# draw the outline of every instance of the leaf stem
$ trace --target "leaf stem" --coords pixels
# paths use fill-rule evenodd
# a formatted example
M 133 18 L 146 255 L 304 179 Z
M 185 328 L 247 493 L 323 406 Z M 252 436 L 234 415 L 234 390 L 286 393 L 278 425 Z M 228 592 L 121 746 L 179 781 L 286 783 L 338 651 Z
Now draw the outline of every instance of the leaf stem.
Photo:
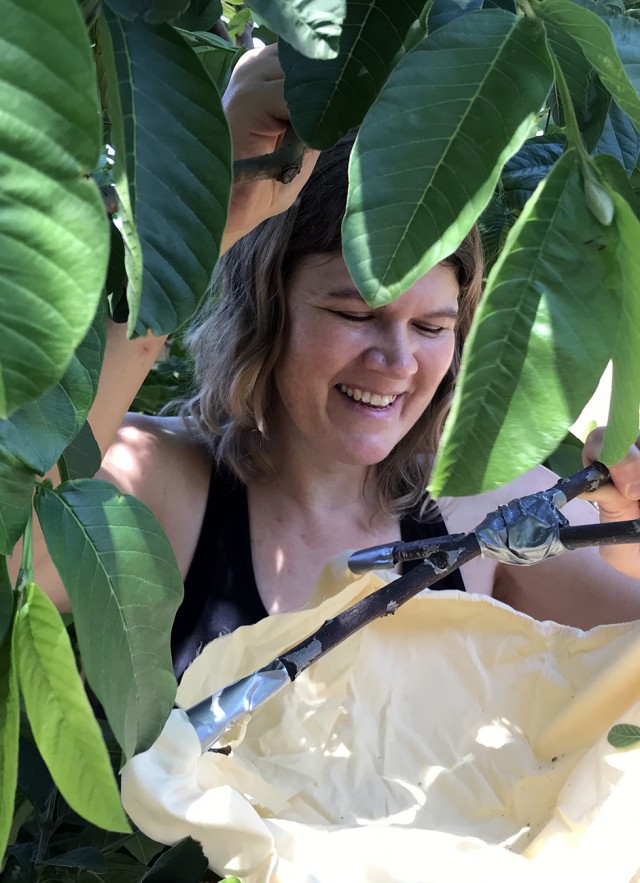
M 31 509 L 23 537 L 21 565 L 18 576 L 17 584 L 16 588 L 19 593 L 23 593 L 27 585 L 34 581 L 33 576 L 33 509 Z

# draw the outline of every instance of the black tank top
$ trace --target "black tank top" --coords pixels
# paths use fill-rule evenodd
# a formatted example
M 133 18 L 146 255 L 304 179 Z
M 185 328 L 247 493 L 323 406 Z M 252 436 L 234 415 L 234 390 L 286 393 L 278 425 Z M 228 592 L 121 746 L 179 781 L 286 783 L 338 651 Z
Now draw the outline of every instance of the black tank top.
M 172 633 L 172 651 L 175 671 L 178 679 L 206 644 L 223 634 L 230 633 L 240 626 L 253 624 L 268 615 L 258 591 L 252 565 L 246 488 L 226 469 L 213 467 L 206 507 L 197 546 L 185 582 L 185 596 L 176 616 Z M 446 526 L 440 517 L 429 522 L 421 522 L 409 515 L 401 519 L 401 539 L 406 542 L 427 537 L 447 535 Z M 437 590 L 452 589 L 466 591 L 460 572 L 456 571 L 431 586 Z M 402 569 L 405 573 L 420 562 L 407 562 Z

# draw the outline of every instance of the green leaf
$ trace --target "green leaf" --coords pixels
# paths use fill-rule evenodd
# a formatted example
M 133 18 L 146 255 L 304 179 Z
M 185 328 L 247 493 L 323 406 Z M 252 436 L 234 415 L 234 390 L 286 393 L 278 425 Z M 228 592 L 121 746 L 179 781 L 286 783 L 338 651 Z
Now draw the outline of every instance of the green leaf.
M 207 31 L 219 20 L 222 15 L 222 7 L 221 0 L 191 0 L 189 7 L 177 18 L 172 20 L 172 24 L 176 27 L 184 29 L 188 31 Z
M 251 0 L 251 8 L 271 30 L 302 54 L 310 58 L 321 59 L 335 58 L 338 52 L 342 25 L 346 15 L 347 0 Z
M 632 19 L 625 17 L 608 19 L 609 26 L 595 13 L 570 0 L 532 0 L 532 5 L 539 16 L 555 24 L 562 29 L 576 41 L 602 81 L 620 107 L 631 119 L 635 127 L 640 130 L 640 97 L 618 55 L 616 49 L 610 28 L 619 28 L 618 41 L 622 49 L 631 30 L 636 24 Z
M 10 629 L 13 615 L 14 603 L 14 592 L 9 575 L 5 556 L 0 554 L 0 647 Z
M 96 849 L 88 847 L 79 847 L 49 859 L 43 864 L 50 867 L 60 867 L 77 868 L 95 871 L 99 873 L 106 870 L 106 862 L 104 856 Z
M 25 468 L 23 464 L 10 455 L 4 455 L 0 452 L 0 555 L 9 555 L 24 530 L 31 510 L 31 504 L 35 477 L 33 473 Z
M 89 424 L 85 423 L 71 443 L 66 447 L 61 456 L 62 463 L 59 462 L 61 475 L 64 471 L 65 480 L 70 480 L 93 477 L 101 465 L 102 455 Z
M 28 469 L 42 475 L 54 465 L 64 450 L 71 442 L 86 419 L 97 390 L 105 342 L 104 315 L 101 307 L 84 339 L 76 350 L 61 380 L 39 399 L 20 408 L 6 420 L 0 420 L 0 455 L 7 458 L 12 457 L 19 461 Z
M 95 166 L 100 150 L 100 115 L 91 50 L 82 17 L 77 3 L 51 3 L 47 0 L 8 0 L 3 11 L 0 62 L 0 247 L 3 283 L 0 292 L 0 418 L 38 397 L 60 379 L 95 315 L 104 281 L 108 251 L 108 224 L 100 195 L 93 181 L 84 176 Z
M 226 86 L 230 72 L 240 56 L 244 53 L 244 49 L 233 45 L 215 34 L 200 31 L 194 32 L 180 31 L 183 37 L 192 48 L 221 94 Z
M 141 879 L 140 883 L 174 883 L 179 879 L 181 883 L 200 883 L 209 865 L 204 855 L 200 844 L 189 837 L 182 840 L 160 855 L 154 864 Z
M 127 757 L 149 748 L 159 734 L 173 705 L 176 687 L 170 652 L 170 629 L 183 593 L 182 581 L 172 549 L 155 517 L 145 505 L 133 497 L 123 495 L 105 481 L 80 480 L 61 485 L 54 491 L 39 485 L 36 501 L 36 509 L 49 551 L 70 598 L 78 642 L 88 681 L 104 708 L 113 732 Z
M 616 229 L 599 225 L 586 204 L 583 181 L 574 150 L 565 153 L 525 207 L 489 277 L 483 299 L 465 347 L 461 375 L 450 416 L 447 421 L 431 484 L 433 495 L 471 495 L 502 485 L 545 459 L 555 449 L 592 394 L 613 351 L 620 321 L 620 282 L 615 259 Z
M 547 24 L 546 29 L 548 40 L 565 77 L 576 115 L 580 131 L 589 152 L 595 147 L 602 133 L 610 104 L 611 96 L 594 73 L 593 68 L 574 39 L 562 29 L 552 24 Z M 564 125 L 562 110 L 556 102 L 554 117 L 558 125 Z
M 482 0 L 433 0 L 428 19 L 428 27 L 429 33 L 431 33 L 458 17 L 476 9 L 480 9 L 483 5 Z
M 401 60 L 366 117 L 351 154 L 349 195 L 343 227 L 343 246 L 348 269 L 361 294 L 371 306 L 379 306 L 399 296 L 421 276 L 455 250 L 491 199 L 503 164 L 524 142 L 551 85 L 551 69 L 540 22 L 498 10 L 484 10 L 463 15 L 428 36 Z
M 640 154 L 640 135 L 633 126 L 628 116 L 612 100 L 602 134 L 595 148 L 595 153 L 613 156 L 622 163 L 626 171 L 627 175 L 631 175 L 635 168 Z
M 566 144 L 566 139 L 562 136 L 555 135 L 551 136 L 539 136 L 528 139 L 516 154 L 506 162 L 502 171 L 500 180 L 503 188 L 505 202 L 509 210 L 519 215 L 526 203 L 540 183 L 549 173 L 564 151 Z
M 185 13 L 189 6 L 191 0 L 105 0 L 109 7 L 118 15 L 127 20 L 141 20 L 150 24 L 157 24 L 171 20 Z
M 404 54 L 407 37 L 422 39 L 426 32 L 424 14 L 430 4 L 422 0 L 387 0 L 354 0 L 347 4 L 347 16 L 344 23 L 337 58 L 326 61 L 310 60 L 283 41 L 279 43 L 279 59 L 285 74 L 285 96 L 295 130 L 303 142 L 323 151 L 335 144 L 347 131 L 360 125 L 367 111 L 377 96 L 398 60 Z
M 637 745 L 640 741 L 640 727 L 629 724 L 617 724 L 611 728 L 608 734 L 608 741 L 614 748 L 628 748 Z
M 11 631 L 7 631 L 0 643 L 0 868 L 2 864 L 11 829 L 17 781 L 19 732 L 19 707 L 18 688 L 16 668 L 12 660 L 12 638 Z
M 54 783 L 41 755 L 33 741 L 21 735 L 19 745 L 18 784 L 19 791 L 27 797 L 35 810 L 39 813 L 43 813 L 55 787 Z
M 566 477 L 578 471 L 583 468 L 582 458 L 583 442 L 577 437 L 573 433 L 569 432 L 554 451 L 551 453 L 544 464 L 558 475 L 562 477 Z
M 153 840 L 140 831 L 138 831 L 128 838 L 123 847 L 130 852 L 132 856 L 144 865 L 148 865 L 166 846 Z
M 640 351 L 637 336 L 640 327 L 640 221 L 633 210 L 619 193 L 610 190 L 615 206 L 615 224 L 618 234 L 618 261 L 622 282 L 622 314 L 619 333 L 612 357 L 612 388 L 608 422 L 600 457 L 607 464 L 614 464 L 623 459 L 638 436 L 640 424 Z
M 158 335 L 174 331 L 195 312 L 207 288 L 219 251 L 226 218 L 231 179 L 231 142 L 218 90 L 185 40 L 169 25 L 153 25 L 122 20 L 105 10 L 104 16 L 109 30 L 101 22 L 98 34 L 116 157 L 114 177 L 123 209 L 122 230 L 128 251 L 127 268 L 137 260 L 133 239 L 124 234 L 136 224 L 142 256 L 141 296 L 136 286 L 128 286 L 129 333 L 145 334 L 149 328 Z
M 130 830 L 120 803 L 119 794 L 107 751 L 82 683 L 68 636 L 59 614 L 52 603 L 37 585 L 30 583 L 25 592 L 24 601 L 17 614 L 15 628 L 15 656 L 20 684 L 27 713 L 37 745 L 62 795 L 72 808 L 92 823 L 110 830 L 125 832 Z

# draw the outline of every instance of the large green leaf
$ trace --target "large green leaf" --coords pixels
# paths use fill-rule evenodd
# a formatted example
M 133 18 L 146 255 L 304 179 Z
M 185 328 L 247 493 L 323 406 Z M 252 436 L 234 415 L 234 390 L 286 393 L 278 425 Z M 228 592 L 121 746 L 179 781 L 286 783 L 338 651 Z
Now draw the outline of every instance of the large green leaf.
M 0 555 L 9 555 L 26 526 L 31 509 L 31 505 L 35 475 L 13 456 L 0 454 Z
M 421 39 L 426 32 L 425 13 L 431 3 L 422 0 L 349 0 L 337 57 L 329 61 L 318 61 L 307 58 L 284 42 L 279 43 L 279 59 L 285 74 L 285 96 L 297 134 L 308 145 L 323 150 L 332 146 L 349 130 L 360 125 L 368 109 L 377 96 L 399 58 L 404 52 L 408 35 Z
M 311 58 L 322 59 L 335 58 L 338 52 L 342 25 L 346 15 L 347 0 L 251 0 L 251 9 L 256 12 L 264 24 L 302 54 Z
M 225 222 L 231 179 L 231 153 L 230 138 L 218 90 L 185 40 L 169 25 L 153 25 L 122 20 L 104 10 L 113 46 L 113 58 L 102 26 L 99 33 L 103 67 L 107 82 L 106 94 L 116 152 L 123 164 L 113 171 L 125 211 L 122 227 L 135 221 L 142 252 L 142 288 L 139 314 L 135 288 L 129 290 L 129 331 L 143 334 L 150 328 L 156 335 L 173 331 L 191 316 L 201 301 L 216 262 Z M 130 194 L 130 213 L 126 193 Z M 128 188 L 124 186 L 125 171 Z
M 2 644 L 9 630 L 12 620 L 14 604 L 14 592 L 9 575 L 5 556 L 0 555 L 0 645 Z
M 104 0 L 114 12 L 125 19 L 132 20 L 140 19 L 150 24 L 156 24 L 168 21 L 181 16 L 188 8 L 191 0 Z
M 548 22 L 546 29 L 549 44 L 556 57 L 564 75 L 569 90 L 580 131 L 589 152 L 594 148 L 602 134 L 611 99 L 610 95 L 594 72 L 590 63 L 574 39 L 562 29 Z M 564 125 L 562 108 L 555 103 L 555 118 L 558 125 Z
M 527 204 L 488 280 L 487 287 L 465 349 L 460 381 L 445 429 L 431 485 L 434 495 L 469 495 L 502 485 L 543 460 L 554 451 L 590 397 L 614 349 L 620 318 L 620 285 L 615 256 L 616 246 L 615 227 L 603 227 L 592 214 L 585 199 L 583 178 L 574 151 L 564 154 Z
M 617 16 L 613 17 L 606 17 L 605 21 L 610 28 L 615 48 L 626 73 L 636 92 L 640 92 L 640 21 L 626 16 Z
M 221 0 L 191 0 L 189 7 L 177 18 L 172 20 L 172 24 L 177 27 L 185 29 L 189 31 L 208 31 L 222 15 L 222 5 Z
M 570 0 L 530 0 L 537 14 L 561 28 L 576 41 L 606 87 L 623 111 L 628 114 L 636 128 L 640 130 L 640 96 L 617 54 L 611 29 L 598 15 Z M 607 19 L 612 28 L 621 28 L 617 41 L 622 51 L 626 41 L 626 35 L 635 32 L 635 21 L 626 17 Z M 632 38 L 628 44 L 630 48 L 634 42 Z M 635 51 L 636 58 L 638 50 L 636 46 Z
M 0 866 L 1 868 L 12 824 L 18 769 L 19 721 L 19 705 L 17 675 L 12 659 L 12 638 L 11 631 L 7 631 L 0 642 Z
M 115 736 L 127 756 L 145 750 L 155 741 L 173 705 L 176 688 L 170 653 L 170 630 L 183 593 L 182 582 L 172 549 L 151 511 L 135 498 L 121 494 L 111 485 L 103 481 L 80 480 L 62 484 L 54 491 L 40 485 L 36 498 L 36 509 L 50 554 L 66 588 L 72 607 L 77 637 L 88 681 L 104 708 Z
M 62 482 L 70 479 L 89 478 L 93 477 L 100 467 L 102 459 L 102 454 L 89 424 L 85 423 L 73 440 L 64 450 L 61 455 L 58 464 Z
M 428 17 L 428 26 L 429 34 L 458 17 L 467 13 L 475 9 L 480 9 L 483 5 L 482 0 L 433 0 L 433 1 Z M 516 12 L 515 8 L 511 11 Z
M 519 214 L 528 200 L 542 180 L 547 176 L 564 151 L 566 144 L 564 136 L 539 136 L 528 139 L 519 151 L 505 163 L 500 179 L 503 188 L 505 203 L 512 212 Z
M 104 314 L 100 308 L 91 327 L 76 350 L 61 380 L 36 401 L 23 406 L 15 412 L 6 420 L 0 420 L 0 456 L 12 457 L 19 461 L 29 470 L 44 474 L 52 467 L 83 424 L 96 394 L 104 347 Z
M 603 131 L 595 149 L 595 154 L 604 154 L 612 156 L 619 160 L 625 168 L 627 175 L 631 175 L 636 166 L 640 153 L 640 135 L 633 126 L 628 116 L 612 100 Z
M 200 883 L 207 869 L 208 863 L 199 843 L 188 836 L 174 845 L 168 850 L 162 853 L 152 866 L 141 879 L 140 883 L 173 883 L 178 879 L 183 883 Z
M 75 350 L 86 333 L 98 306 L 107 264 L 109 232 L 101 197 L 93 181 L 85 177 L 97 161 L 100 149 L 100 114 L 91 49 L 78 3 L 52 3 L 47 0 L 6 0 L 3 7 L 0 53 L 0 278 L 0 417 L 6 417 L 27 402 L 34 400 L 61 378 Z
M 244 50 L 211 33 L 203 31 L 186 31 L 180 30 L 181 34 L 194 51 L 212 80 L 220 92 L 224 92 L 231 70 Z
M 401 60 L 363 122 L 351 156 L 349 197 L 343 227 L 344 254 L 353 280 L 369 305 L 377 306 L 395 298 L 432 267 L 455 250 L 492 197 L 503 163 L 521 147 L 551 86 L 552 74 L 540 22 L 498 10 L 484 10 L 463 15 L 431 34 Z
M 109 830 L 126 832 L 130 830 L 120 803 L 119 794 L 106 747 L 91 708 L 75 662 L 73 651 L 62 619 L 52 603 L 37 585 L 30 583 L 27 587 L 24 600 L 16 615 L 15 636 L 15 657 L 20 685 L 28 717 L 36 743 L 62 795 L 73 809 L 92 823 Z
M 600 457 L 607 464 L 616 463 L 625 457 L 630 446 L 638 436 L 640 425 L 640 348 L 638 344 L 638 332 L 640 325 L 640 221 L 633 210 L 619 193 L 611 191 L 615 207 L 615 223 L 619 236 L 618 259 L 622 281 L 622 318 L 619 334 L 613 354 L 613 380 L 609 416 Z

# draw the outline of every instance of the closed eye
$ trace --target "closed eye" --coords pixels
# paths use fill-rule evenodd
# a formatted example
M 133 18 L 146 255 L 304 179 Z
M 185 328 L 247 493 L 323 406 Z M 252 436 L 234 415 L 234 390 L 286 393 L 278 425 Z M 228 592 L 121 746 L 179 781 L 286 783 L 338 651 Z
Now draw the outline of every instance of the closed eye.
M 359 322 L 364 322 L 374 317 L 371 314 L 351 313 L 341 311 L 331 310 L 333 314 L 350 321 Z

